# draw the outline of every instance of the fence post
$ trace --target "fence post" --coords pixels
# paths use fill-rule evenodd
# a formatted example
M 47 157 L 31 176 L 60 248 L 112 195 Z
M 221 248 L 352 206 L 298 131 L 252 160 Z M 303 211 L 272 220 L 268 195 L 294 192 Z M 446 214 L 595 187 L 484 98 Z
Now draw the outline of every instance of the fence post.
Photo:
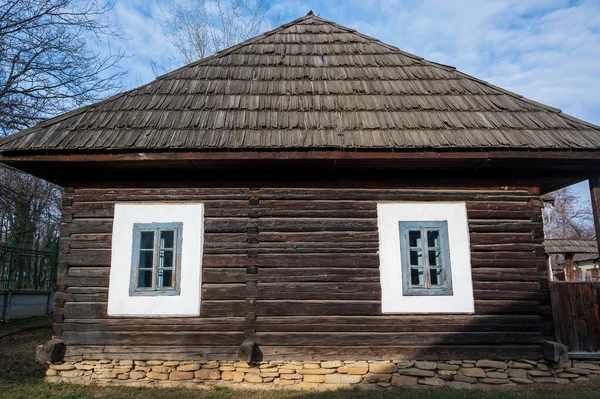
M 4 307 L 3 318 L 4 323 L 8 323 L 10 318 L 10 310 L 12 299 L 12 290 L 8 289 L 5 293 Z
M 48 293 L 48 297 L 46 311 L 46 315 L 52 315 L 55 299 L 55 287 L 51 287 Z

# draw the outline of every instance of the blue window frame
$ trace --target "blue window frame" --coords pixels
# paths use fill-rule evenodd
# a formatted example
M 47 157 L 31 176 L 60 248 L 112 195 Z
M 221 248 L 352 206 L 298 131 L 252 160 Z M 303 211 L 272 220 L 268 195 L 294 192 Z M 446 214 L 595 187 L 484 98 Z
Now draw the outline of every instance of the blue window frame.
M 133 247 L 130 286 L 130 296 L 180 295 L 181 250 L 183 223 L 151 223 L 147 224 L 135 223 L 133 227 Z
M 401 222 L 399 224 L 403 287 L 403 296 L 453 295 L 447 221 Z

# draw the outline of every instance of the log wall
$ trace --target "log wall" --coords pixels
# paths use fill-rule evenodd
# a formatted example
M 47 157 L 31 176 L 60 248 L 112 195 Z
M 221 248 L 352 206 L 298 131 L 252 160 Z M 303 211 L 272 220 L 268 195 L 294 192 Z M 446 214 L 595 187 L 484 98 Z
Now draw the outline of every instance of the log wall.
M 391 181 L 371 182 L 368 189 L 363 182 L 335 182 L 310 187 L 307 183 L 240 183 L 197 185 L 193 188 L 72 189 L 65 193 L 59 274 L 59 288 L 54 333 L 68 345 L 68 359 L 234 359 L 243 340 L 251 339 L 259 344 L 265 359 L 376 359 L 419 358 L 423 359 L 540 358 L 539 341 L 552 335 L 540 207 L 536 183 L 499 183 L 483 187 L 468 181 L 410 184 Z M 110 262 L 110 248 L 114 203 L 121 201 L 196 201 L 205 203 L 205 232 L 201 316 L 196 318 L 111 318 L 106 315 Z M 468 212 L 476 315 L 385 315 L 381 313 L 376 203 L 383 201 L 466 201 Z

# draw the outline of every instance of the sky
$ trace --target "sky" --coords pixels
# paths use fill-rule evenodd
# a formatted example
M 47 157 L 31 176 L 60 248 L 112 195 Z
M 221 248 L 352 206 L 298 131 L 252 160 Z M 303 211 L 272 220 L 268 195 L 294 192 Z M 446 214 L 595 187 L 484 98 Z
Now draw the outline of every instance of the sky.
M 318 16 L 351 28 L 429 60 L 453 66 L 461 71 L 534 100 L 560 109 L 570 115 L 600 125 L 600 0 L 333 0 L 272 0 L 271 17 L 277 16 L 282 24 L 303 16 L 311 10 Z M 127 85 L 132 88 L 152 80 L 155 76 L 151 66 L 153 62 L 166 70 L 174 68 L 170 59 L 175 52 L 158 21 L 168 10 L 169 0 L 117 0 L 109 16 L 122 30 L 124 38 L 110 44 L 124 50 L 129 56 L 122 61 L 121 66 L 129 71 Z M 576 192 L 582 196 L 582 201 L 589 201 L 589 191 L 585 182 L 575 186 Z

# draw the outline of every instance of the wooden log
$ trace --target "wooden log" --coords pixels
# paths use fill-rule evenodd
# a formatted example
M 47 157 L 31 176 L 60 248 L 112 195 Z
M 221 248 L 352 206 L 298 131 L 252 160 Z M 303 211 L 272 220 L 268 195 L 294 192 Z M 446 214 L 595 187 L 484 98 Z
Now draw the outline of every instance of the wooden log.
M 331 300 L 327 301 L 309 300 L 259 300 L 256 307 L 257 316 L 270 315 L 295 315 L 299 316 L 314 315 L 372 315 L 381 313 L 381 301 L 375 301 L 360 300 L 350 301 L 337 301 Z
M 245 283 L 247 277 L 246 274 L 246 268 L 236 268 L 238 269 L 230 268 L 203 268 L 202 273 L 202 280 L 204 284 L 209 283 L 213 283 L 217 284 L 224 283 Z
M 366 300 L 379 300 L 381 297 L 381 287 L 379 283 L 367 283 L 363 282 L 343 283 L 324 283 L 314 282 L 310 283 L 294 282 L 289 283 L 262 283 L 258 285 L 258 297 L 262 300 L 285 299 L 300 299 L 313 300 L 344 299 L 353 300 L 360 298 Z
M 207 317 L 211 318 L 218 317 L 239 317 L 245 315 L 246 307 L 246 302 L 242 300 L 228 300 L 224 301 L 216 300 L 203 300 L 201 306 L 201 317 Z
M 108 278 L 110 273 L 110 267 L 96 267 L 91 266 L 87 267 L 69 267 L 68 274 L 69 277 L 81 277 L 102 278 Z
M 66 277 L 64 280 L 64 284 L 69 287 L 109 287 L 109 278 L 107 277 L 103 278 L 97 277 L 98 278 L 90 277 Z
M 260 264 L 261 268 L 265 268 L 274 267 L 278 268 L 305 267 L 336 267 L 347 268 L 351 267 L 358 268 L 379 268 L 379 256 L 376 254 L 333 254 L 329 255 L 317 254 L 300 254 L 283 256 L 270 254 L 254 258 L 250 258 L 246 256 L 205 255 L 203 259 L 203 267 L 207 268 L 218 267 L 216 268 L 229 267 L 245 267 Z
M 260 332 L 297 332 L 301 331 L 312 332 L 447 332 L 459 333 L 463 332 L 506 331 L 539 331 L 541 324 L 541 318 L 537 315 L 373 315 L 369 316 L 262 316 L 257 319 L 256 330 Z
M 535 240 L 530 232 L 524 233 L 498 233 L 490 232 L 486 233 L 474 232 L 470 232 L 470 240 L 473 245 L 483 245 L 490 244 L 492 245 L 505 244 L 509 245 L 521 243 L 528 243 L 541 244 L 541 240 Z
M 523 201 L 535 197 L 528 192 L 515 190 L 511 192 L 490 190 L 442 190 L 436 189 L 432 190 L 410 189 L 321 189 L 317 188 L 303 189 L 285 189 L 261 188 L 261 200 L 343 200 L 410 201 L 449 201 L 453 200 L 462 201 L 473 201 L 477 200 L 488 201 Z
M 70 266 L 86 266 L 90 265 L 99 266 L 110 266 L 111 256 L 111 251 L 107 249 L 81 250 L 72 249 L 70 253 L 67 257 L 67 261 Z
M 260 268 L 258 271 L 258 282 L 326 282 L 379 282 L 380 278 L 379 270 L 374 268 L 343 268 L 308 267 L 304 268 Z
M 150 332 L 142 331 L 130 332 L 104 331 L 100 332 L 92 331 L 64 331 L 62 337 L 63 342 L 67 345 L 88 345 L 102 342 L 106 345 L 165 345 L 166 342 L 170 345 L 191 345 L 205 343 L 209 342 L 213 345 L 238 345 L 243 341 L 244 337 L 243 332 L 229 332 L 225 331 L 215 332 L 194 332 L 190 331 L 184 332 L 160 332 L 154 331 Z
M 417 342 L 421 345 L 460 345 L 537 344 L 541 343 L 541 336 L 539 332 L 463 332 L 459 334 L 453 333 L 421 332 L 415 333 L 376 333 L 372 332 L 364 333 L 314 333 L 300 332 L 296 333 L 290 332 L 281 333 L 267 332 L 257 332 L 254 338 L 255 342 L 261 346 L 273 345 L 308 346 L 312 345 L 319 346 L 335 346 L 341 344 L 351 346 L 362 346 L 367 342 L 372 346 L 393 345 L 409 345 Z
M 205 220 L 205 231 L 209 233 L 238 233 L 245 232 L 247 228 L 251 224 L 257 226 L 259 232 L 269 231 L 280 232 L 284 231 L 295 232 L 344 231 L 377 231 L 377 224 L 375 219 L 355 219 L 309 218 L 299 218 L 291 220 L 286 218 L 276 218 L 260 219 L 250 222 L 245 218 L 213 218 Z
M 112 226 L 113 222 L 112 219 L 76 219 L 71 223 L 70 230 L 70 234 L 91 234 L 108 233 L 112 233 Z
M 64 315 L 65 319 L 88 318 L 103 318 L 107 317 L 107 302 L 67 302 L 64 307 Z
M 258 237 L 260 242 L 282 242 L 291 243 L 314 242 L 329 242 L 333 243 L 352 242 L 368 242 L 379 243 L 379 237 L 377 232 L 321 232 L 312 232 L 308 233 L 298 232 L 260 232 L 259 230 Z
M 202 296 L 201 296 L 203 300 L 224 300 L 229 299 L 238 300 L 242 300 L 246 298 L 246 284 L 208 284 L 206 283 L 202 285 Z
M 540 314 L 540 302 L 537 300 L 475 300 L 475 310 L 476 314 Z
M 171 331 L 200 331 L 207 332 L 230 331 L 236 331 L 243 332 L 245 325 L 245 319 L 242 317 L 232 317 L 210 318 L 203 317 L 197 318 L 186 318 L 162 317 L 160 318 L 134 318 L 102 319 L 72 319 L 63 323 L 63 329 L 66 331 L 158 331 L 166 332 Z
M 531 345 L 433 345 L 421 346 L 412 344 L 403 346 L 390 345 L 374 346 L 349 346 L 339 345 L 334 347 L 328 346 L 276 346 L 260 345 L 263 353 L 263 360 L 291 360 L 295 359 L 312 360 L 339 360 L 340 353 L 344 353 L 348 358 L 357 359 L 393 359 L 397 358 L 425 360 L 441 360 L 474 359 L 480 358 L 504 360 L 509 359 L 538 359 L 542 356 L 540 344 Z
M 477 268 L 472 270 L 473 281 L 522 281 L 537 282 L 537 274 L 538 272 L 536 268 Z

